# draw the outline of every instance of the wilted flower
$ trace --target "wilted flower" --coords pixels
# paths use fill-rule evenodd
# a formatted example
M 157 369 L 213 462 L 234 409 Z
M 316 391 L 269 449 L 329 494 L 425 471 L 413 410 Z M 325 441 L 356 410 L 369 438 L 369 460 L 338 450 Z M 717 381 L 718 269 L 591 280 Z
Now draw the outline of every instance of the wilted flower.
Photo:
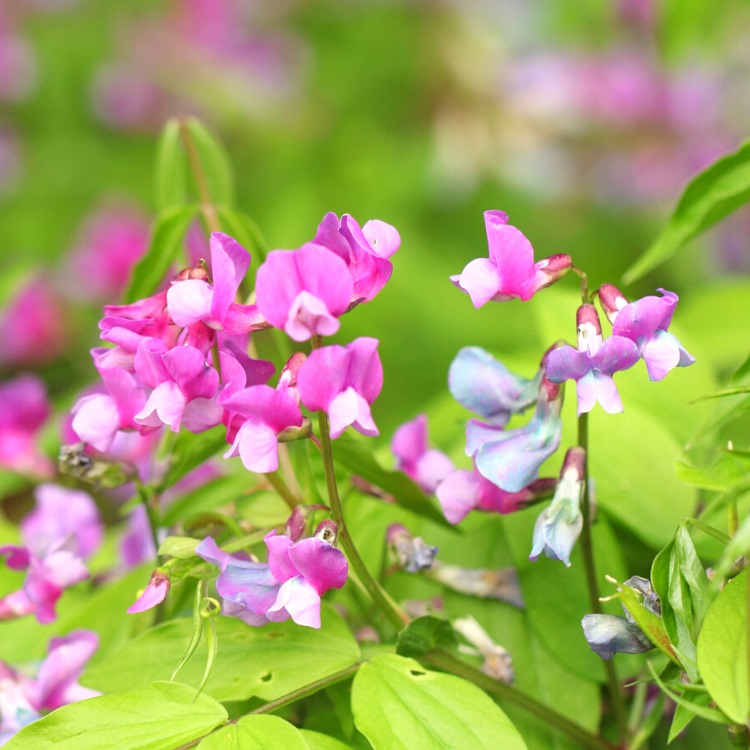
M 426 570 L 432 567 L 434 558 L 439 549 L 435 546 L 427 545 L 421 537 L 414 537 L 402 524 L 391 524 L 388 528 L 386 534 L 387 541 L 394 553 L 397 565 L 404 570 L 411 573 Z

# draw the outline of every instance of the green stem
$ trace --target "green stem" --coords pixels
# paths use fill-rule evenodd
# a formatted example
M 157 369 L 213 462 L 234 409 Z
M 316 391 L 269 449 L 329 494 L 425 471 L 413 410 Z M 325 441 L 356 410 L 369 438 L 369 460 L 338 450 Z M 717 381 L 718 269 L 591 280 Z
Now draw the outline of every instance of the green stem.
M 195 182 L 201 204 L 201 209 L 210 233 L 220 231 L 220 224 L 215 206 L 210 195 L 199 154 L 187 123 L 184 119 L 179 122 L 179 132 Z
M 136 479 L 136 486 L 139 497 L 146 511 L 149 528 L 154 545 L 156 558 L 158 564 L 158 556 L 159 542 L 158 535 L 159 521 L 158 510 L 154 506 L 158 503 L 158 499 L 153 488 Z
M 615 746 L 606 740 L 597 736 L 531 697 L 480 672 L 442 649 L 431 649 L 422 660 L 427 663 L 470 681 L 485 691 L 532 714 L 545 723 L 568 736 L 582 747 L 597 750 L 615 750 Z
M 391 598 L 370 573 L 360 555 L 348 531 L 344 518 L 335 476 L 328 417 L 325 411 L 321 410 L 318 414 L 318 420 L 323 461 L 329 500 L 331 515 L 338 528 L 338 537 L 345 552 L 360 580 L 372 599 L 379 607 L 383 613 L 396 629 L 400 630 L 409 623 L 410 619 Z
M 748 750 L 750 740 L 747 728 L 743 725 L 734 725 L 729 728 L 729 737 L 733 747 L 743 750 Z
M 588 413 L 579 415 L 578 424 L 578 445 L 585 450 L 586 454 L 584 490 L 581 509 L 583 518 L 583 523 L 580 538 L 584 567 L 592 612 L 600 615 L 602 611 L 598 586 L 591 533 L 592 517 L 592 511 L 590 497 L 590 484 L 588 470 L 589 462 Z M 623 698 L 615 665 L 609 660 L 604 661 L 609 691 L 621 746 L 625 746 L 628 734 L 626 714 Z
M 276 472 L 271 472 L 264 475 L 269 483 L 290 508 L 292 510 L 301 503 L 301 500 L 295 496 L 281 476 Z

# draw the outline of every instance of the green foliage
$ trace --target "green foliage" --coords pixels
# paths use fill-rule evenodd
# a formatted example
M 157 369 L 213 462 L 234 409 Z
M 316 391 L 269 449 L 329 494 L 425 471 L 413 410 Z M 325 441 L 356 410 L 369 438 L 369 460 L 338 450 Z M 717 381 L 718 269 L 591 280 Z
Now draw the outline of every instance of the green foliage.
M 469 682 L 453 676 L 425 670 L 417 661 L 394 655 L 382 655 L 374 658 L 359 669 L 352 688 L 352 704 L 357 727 L 368 739 L 375 750 L 426 750 L 449 747 L 496 748 L 500 746 L 508 750 L 523 750 L 526 746 L 521 736 L 498 706 L 483 692 Z
M 197 746 L 198 750 L 244 750 L 249 747 L 255 750 L 278 750 L 282 748 L 290 750 L 309 750 L 310 746 L 303 735 L 291 724 L 275 716 L 256 715 L 242 718 L 237 724 L 233 724 L 223 727 L 207 737 Z
M 32 747 L 36 750 L 100 750 L 105 747 L 114 750 L 172 750 L 209 732 L 227 719 L 227 712 L 219 702 L 205 695 L 196 696 L 195 690 L 187 685 L 165 682 L 155 682 L 140 689 L 103 696 L 65 706 L 20 731 L 6 746 L 10 750 L 21 750 Z

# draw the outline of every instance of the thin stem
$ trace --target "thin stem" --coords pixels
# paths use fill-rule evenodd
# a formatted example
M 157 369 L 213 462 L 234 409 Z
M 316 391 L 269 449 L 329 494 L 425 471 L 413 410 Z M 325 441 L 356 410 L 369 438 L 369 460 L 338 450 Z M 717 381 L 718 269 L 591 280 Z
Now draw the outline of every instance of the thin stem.
M 332 517 L 338 528 L 338 535 L 344 550 L 359 578 L 373 600 L 396 629 L 400 630 L 410 622 L 409 618 L 398 606 L 370 573 L 360 555 L 349 533 L 344 520 L 342 507 L 338 491 L 335 475 L 328 417 L 325 411 L 321 410 L 318 414 L 318 420 L 323 462 Z
M 289 488 L 286 483 L 277 472 L 271 472 L 264 475 L 267 480 L 280 496 L 292 510 L 302 502 Z
M 153 488 L 149 485 L 144 484 L 139 480 L 136 479 L 136 486 L 138 495 L 145 509 L 150 531 L 154 545 L 156 559 L 158 560 L 159 539 L 158 536 L 159 520 L 157 507 L 155 507 L 158 503 L 158 499 Z
M 448 652 L 441 649 L 432 649 L 424 656 L 423 661 L 472 682 L 486 692 L 515 705 L 532 714 L 550 726 L 565 734 L 581 746 L 595 750 L 615 750 L 615 746 L 606 740 L 597 736 L 531 697 L 503 683 L 493 679 L 460 660 Z
M 585 476 L 584 489 L 581 509 L 583 518 L 583 523 L 580 538 L 584 567 L 592 612 L 596 614 L 601 614 L 600 593 L 598 587 L 591 534 L 592 512 L 589 488 L 590 484 L 588 470 L 589 462 L 588 413 L 579 415 L 578 424 L 578 445 L 586 451 Z M 609 691 L 621 746 L 625 746 L 628 734 L 626 714 L 623 698 L 615 665 L 610 661 L 604 661 Z
M 209 232 L 220 231 L 220 225 L 217 213 L 208 189 L 205 176 L 198 151 L 186 121 L 182 119 L 179 124 L 179 132 L 195 182 L 199 195 L 202 210 Z

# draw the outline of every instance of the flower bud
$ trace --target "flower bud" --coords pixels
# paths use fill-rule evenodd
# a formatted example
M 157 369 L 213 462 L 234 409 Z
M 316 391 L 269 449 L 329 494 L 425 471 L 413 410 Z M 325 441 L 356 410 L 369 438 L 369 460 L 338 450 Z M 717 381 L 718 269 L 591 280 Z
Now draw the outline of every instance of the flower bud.
M 578 350 L 593 355 L 598 351 L 602 343 L 602 330 L 599 316 L 595 307 L 591 304 L 584 304 L 578 307 L 576 319 L 578 335 Z
M 308 520 L 313 513 L 317 510 L 328 510 L 327 506 L 318 504 L 314 505 L 296 505 L 286 524 L 285 533 L 294 543 L 305 536 L 307 528 Z
M 311 421 L 308 417 L 303 417 L 301 427 L 292 426 L 288 427 L 278 434 L 277 438 L 279 443 L 292 442 L 304 439 L 309 438 L 312 433 L 312 426 Z
M 572 266 L 572 261 L 569 255 L 565 254 L 555 254 L 536 263 L 535 266 L 536 271 L 535 278 L 535 291 L 545 288 L 558 280 L 567 273 Z
M 606 283 L 600 286 L 598 291 L 600 303 L 603 310 L 610 323 L 614 325 L 618 312 L 628 304 L 628 299 L 612 284 Z
M 210 283 L 210 279 L 204 261 L 200 260 L 194 267 L 189 267 L 182 270 L 173 278 L 173 281 L 196 280 L 202 280 Z
M 133 613 L 142 612 L 152 608 L 164 601 L 170 589 L 170 582 L 169 573 L 163 568 L 157 568 L 153 572 L 149 583 L 139 596 L 135 603 L 127 609 L 127 613 Z
M 338 531 L 337 523 L 332 520 L 328 519 L 323 521 L 317 526 L 314 537 L 331 545 L 331 546 L 335 546 L 337 541 Z

